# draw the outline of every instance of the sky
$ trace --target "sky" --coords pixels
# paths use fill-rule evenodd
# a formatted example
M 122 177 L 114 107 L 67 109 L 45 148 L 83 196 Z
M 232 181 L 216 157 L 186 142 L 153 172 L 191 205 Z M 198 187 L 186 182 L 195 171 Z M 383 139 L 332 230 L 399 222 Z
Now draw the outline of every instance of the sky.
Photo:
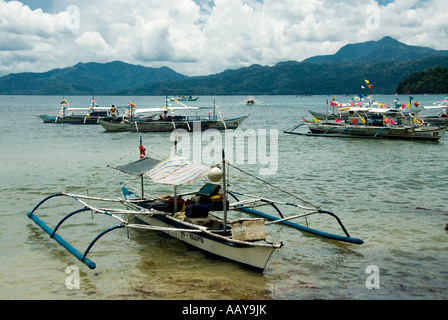
M 390 36 L 404 43 L 442 50 L 448 49 L 448 22 L 446 10 L 446 0 L 311 0 L 125 0 L 26 0 L 20 1 L 0 0 L 0 76 L 23 72 L 44 72 L 52 69 L 69 67 L 81 62 L 97 62 L 102 63 L 119 60 L 124 62 L 151 67 L 167 66 L 182 74 L 190 76 L 207 75 L 257 64 L 271 66 L 283 61 L 301 61 L 312 56 L 334 54 L 344 45 L 380 39 L 385 36 Z

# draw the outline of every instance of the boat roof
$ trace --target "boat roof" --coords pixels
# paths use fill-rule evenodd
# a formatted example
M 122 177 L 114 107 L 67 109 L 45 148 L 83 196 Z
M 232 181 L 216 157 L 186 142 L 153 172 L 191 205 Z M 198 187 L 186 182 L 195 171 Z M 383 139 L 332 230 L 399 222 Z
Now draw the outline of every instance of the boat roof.
M 82 110 L 86 110 L 86 111 L 95 109 L 102 110 L 108 110 L 111 108 L 107 107 L 99 107 L 95 106 L 97 107 L 74 107 L 76 108 L 69 107 L 65 108 L 69 111 L 70 111 L 77 110 L 75 111 Z
M 161 162 L 145 174 L 156 183 L 180 186 L 188 184 L 204 176 L 208 173 L 210 168 L 204 165 L 192 163 L 188 158 L 176 155 L 174 155 Z
M 162 112 L 170 110 L 197 110 L 200 108 L 196 107 L 166 107 L 168 108 L 162 107 L 158 107 L 160 108 L 140 108 L 135 111 L 135 113 L 147 113 L 152 112 L 150 113 L 158 112 Z
M 447 108 L 448 106 L 448 105 L 444 105 L 440 104 L 439 105 L 429 106 L 423 106 L 424 109 L 434 109 Z
M 188 158 L 176 155 L 174 155 L 162 161 L 150 157 L 146 157 L 131 163 L 124 165 L 115 167 L 111 165 L 108 166 L 128 174 L 139 176 L 145 174 L 156 183 L 180 186 L 188 184 L 206 175 L 209 171 L 210 167 L 200 164 L 194 164 Z
M 394 109 L 388 108 L 370 107 L 345 107 L 344 110 L 339 110 L 342 111 L 355 111 L 359 112 L 359 111 L 363 112 L 380 113 L 385 113 L 391 111 L 397 111 Z
M 116 167 L 114 167 L 110 165 L 108 166 L 110 167 L 128 174 L 133 175 L 141 175 L 155 167 L 159 162 L 160 164 L 160 160 L 154 159 L 150 157 L 147 157 L 140 159 L 137 161 L 124 165 Z

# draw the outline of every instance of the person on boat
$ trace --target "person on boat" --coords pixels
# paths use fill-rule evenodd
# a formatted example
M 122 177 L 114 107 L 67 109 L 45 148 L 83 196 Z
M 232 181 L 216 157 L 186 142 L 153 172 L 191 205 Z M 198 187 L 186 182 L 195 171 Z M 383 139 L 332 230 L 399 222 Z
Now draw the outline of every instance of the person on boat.
M 444 118 L 448 118 L 448 115 L 447 108 L 445 108 L 442 110 L 442 114 L 441 112 L 440 117 Z
M 116 120 L 119 113 L 117 109 L 113 104 L 109 112 L 111 116 L 112 116 L 114 120 Z
M 164 113 L 160 115 L 160 116 L 159 120 L 166 121 L 168 120 L 167 111 L 164 111 Z

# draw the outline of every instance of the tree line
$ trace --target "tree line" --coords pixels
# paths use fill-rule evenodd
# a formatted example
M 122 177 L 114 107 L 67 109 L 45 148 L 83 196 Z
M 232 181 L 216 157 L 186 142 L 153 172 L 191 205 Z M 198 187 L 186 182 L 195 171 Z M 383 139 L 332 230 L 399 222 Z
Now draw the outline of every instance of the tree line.
M 442 66 L 437 66 L 433 68 L 428 68 L 422 71 L 415 72 L 408 76 L 402 81 L 397 85 L 396 92 L 399 94 L 444 94 L 448 93 L 448 67 Z

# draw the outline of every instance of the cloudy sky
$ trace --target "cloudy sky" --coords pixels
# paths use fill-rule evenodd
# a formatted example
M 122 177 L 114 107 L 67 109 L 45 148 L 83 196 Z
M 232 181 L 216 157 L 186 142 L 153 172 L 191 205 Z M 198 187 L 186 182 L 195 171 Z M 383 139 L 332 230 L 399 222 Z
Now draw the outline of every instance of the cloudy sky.
M 256 64 L 273 65 L 281 61 L 292 60 L 300 61 L 314 55 L 332 54 L 345 44 L 376 40 L 388 35 L 404 43 L 441 49 L 448 49 L 448 23 L 445 0 L 345 0 L 154 0 L 30 0 L 16 1 L 0 0 L 0 76 L 20 72 L 41 72 L 71 66 L 79 62 L 105 62 L 120 60 L 129 63 L 153 67 L 167 66 L 185 75 L 205 75 Z

